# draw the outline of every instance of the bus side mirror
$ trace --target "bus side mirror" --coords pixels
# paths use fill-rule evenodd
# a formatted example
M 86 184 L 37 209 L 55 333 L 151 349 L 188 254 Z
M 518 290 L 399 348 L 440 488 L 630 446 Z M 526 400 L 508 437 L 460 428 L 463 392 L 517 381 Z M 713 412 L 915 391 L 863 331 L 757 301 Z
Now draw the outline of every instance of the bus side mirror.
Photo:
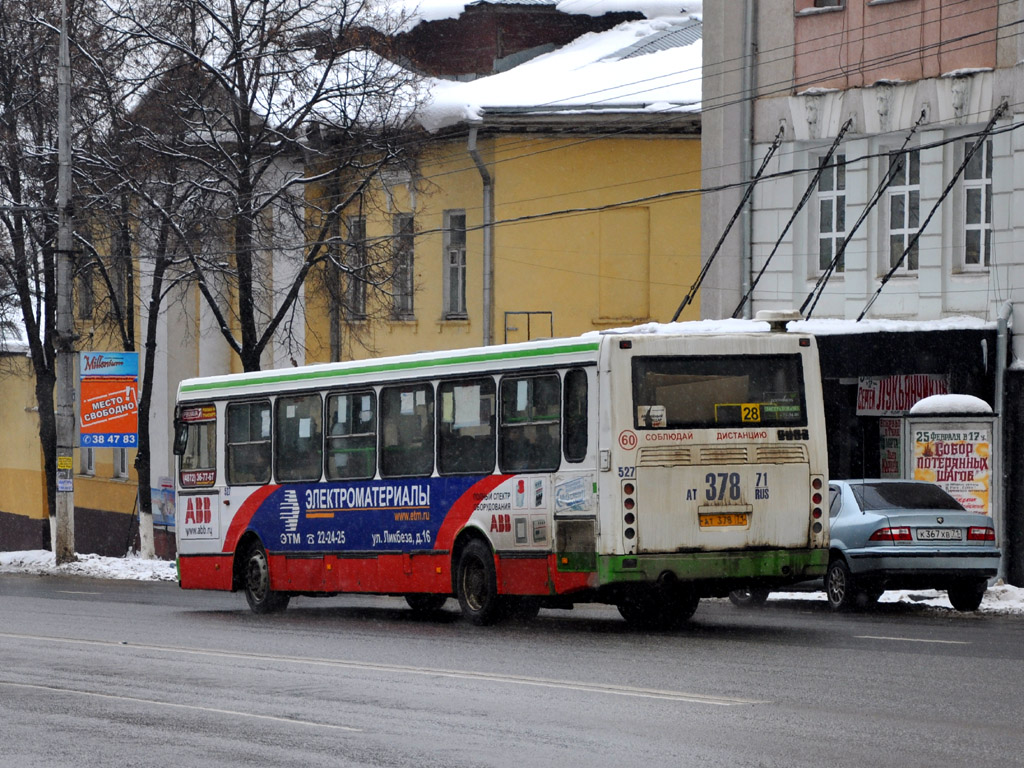
M 179 456 L 183 455 L 186 447 L 188 434 L 187 424 L 176 419 L 174 427 L 175 433 L 173 447 L 173 451 L 174 455 Z

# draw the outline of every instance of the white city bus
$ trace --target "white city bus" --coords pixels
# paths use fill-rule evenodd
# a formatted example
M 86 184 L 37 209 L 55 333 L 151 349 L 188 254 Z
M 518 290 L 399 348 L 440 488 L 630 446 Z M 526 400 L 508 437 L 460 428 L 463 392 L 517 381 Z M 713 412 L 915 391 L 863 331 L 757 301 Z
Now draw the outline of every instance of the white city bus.
M 562 339 L 185 380 L 180 386 L 175 410 L 176 530 L 180 585 L 187 589 L 243 590 L 253 612 L 283 610 L 291 596 L 354 593 L 402 595 L 414 610 L 435 610 L 453 595 L 470 621 L 484 625 L 511 614 L 590 601 L 614 604 L 626 620 L 639 626 L 670 627 L 691 617 L 701 596 L 720 596 L 748 584 L 774 587 L 824 574 L 828 553 L 827 515 L 822 514 L 828 469 L 816 341 L 809 335 L 764 331 L 764 324 L 738 321 L 743 331 L 678 333 L 692 323 Z

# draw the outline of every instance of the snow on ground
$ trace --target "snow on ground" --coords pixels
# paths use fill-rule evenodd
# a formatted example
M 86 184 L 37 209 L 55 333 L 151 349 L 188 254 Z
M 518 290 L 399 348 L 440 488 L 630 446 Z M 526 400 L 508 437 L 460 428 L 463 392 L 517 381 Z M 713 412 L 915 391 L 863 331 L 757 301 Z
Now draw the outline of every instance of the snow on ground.
M 161 560 L 146 560 L 133 555 L 123 558 L 106 557 L 90 554 L 79 554 L 77 562 L 57 567 L 52 553 L 45 550 L 0 552 L 0 573 L 21 573 L 45 575 L 75 575 L 109 579 L 172 581 L 176 579 L 175 563 Z M 1024 589 L 1000 584 L 989 588 L 979 609 L 979 613 L 1024 615 Z M 953 611 L 944 591 L 930 590 L 886 591 L 879 602 L 886 603 L 904 602 Z M 826 599 L 822 591 L 772 593 L 769 600 L 782 601 L 805 600 L 822 601 Z

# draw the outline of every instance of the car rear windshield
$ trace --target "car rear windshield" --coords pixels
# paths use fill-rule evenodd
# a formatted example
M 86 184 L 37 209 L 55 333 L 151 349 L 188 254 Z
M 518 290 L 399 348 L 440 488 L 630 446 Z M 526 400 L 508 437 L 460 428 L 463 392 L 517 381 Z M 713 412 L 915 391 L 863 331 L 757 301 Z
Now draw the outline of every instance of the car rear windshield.
M 860 483 L 850 485 L 862 511 L 863 510 L 918 509 L 937 510 L 963 510 L 963 508 L 953 497 L 937 486 L 924 483 Z
M 803 426 L 807 423 L 801 356 L 793 355 L 737 356 L 638 356 L 633 359 L 632 368 L 635 428 L 640 429 L 668 429 L 714 427 Z

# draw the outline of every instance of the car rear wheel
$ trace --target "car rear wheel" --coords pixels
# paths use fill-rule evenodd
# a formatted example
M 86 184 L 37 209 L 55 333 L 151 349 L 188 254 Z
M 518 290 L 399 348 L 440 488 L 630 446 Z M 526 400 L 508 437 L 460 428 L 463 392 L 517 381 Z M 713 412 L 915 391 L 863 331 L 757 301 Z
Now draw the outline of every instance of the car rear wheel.
M 764 606 L 770 594 L 770 590 L 762 587 L 749 587 L 731 591 L 729 594 L 729 600 L 734 606 L 742 608 L 755 608 Z
M 956 610 L 966 612 L 977 610 L 981 603 L 987 587 L 987 580 L 964 580 L 951 586 L 947 591 L 950 602 Z
M 834 560 L 829 564 L 825 579 L 825 589 L 828 601 L 833 610 L 847 610 L 854 606 L 856 596 L 856 592 L 852 575 L 845 561 L 840 558 Z

